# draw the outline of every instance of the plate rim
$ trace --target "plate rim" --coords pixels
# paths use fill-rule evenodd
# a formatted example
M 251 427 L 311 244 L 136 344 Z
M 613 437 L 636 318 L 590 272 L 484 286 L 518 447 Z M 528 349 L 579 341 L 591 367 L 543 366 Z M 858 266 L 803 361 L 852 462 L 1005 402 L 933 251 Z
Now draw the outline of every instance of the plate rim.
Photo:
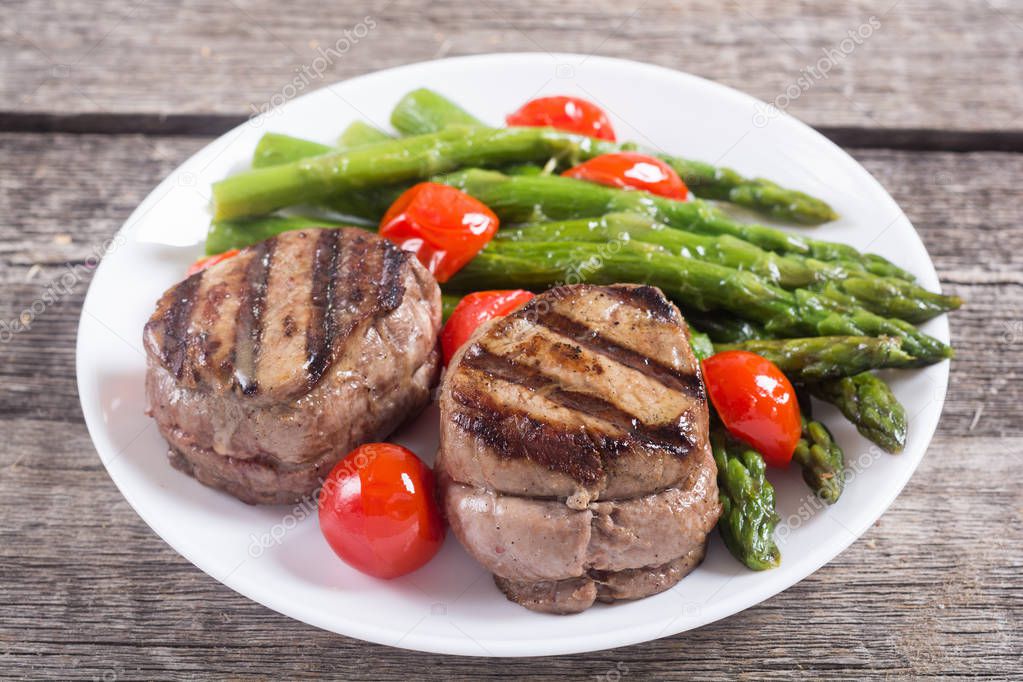
M 879 511 L 867 526 L 828 545 L 836 550 L 823 560 L 803 558 L 795 561 L 778 588 L 778 579 L 761 581 L 756 588 L 715 600 L 713 613 L 682 621 L 683 626 L 672 630 L 671 623 L 658 631 L 661 621 L 643 622 L 598 635 L 570 635 L 553 639 L 514 640 L 486 639 L 495 657 L 559 655 L 613 649 L 675 635 L 737 614 L 783 592 L 835 559 L 885 514 L 917 470 L 931 443 L 946 399 L 951 363 L 944 361 L 932 367 L 941 368 L 940 388 L 934 394 L 941 404 L 920 438 L 920 453 L 904 481 L 877 507 Z M 123 497 L 144 522 L 177 553 L 218 582 L 249 599 L 283 615 L 331 632 L 383 645 L 451 655 L 480 656 L 471 642 L 427 633 L 409 633 L 398 645 L 391 642 L 392 631 L 376 625 L 347 620 L 352 629 L 342 632 L 320 612 L 306 604 L 282 603 L 270 592 L 257 592 L 239 576 L 216 577 L 196 551 L 178 538 L 175 543 L 169 542 L 164 524 L 142 515 L 133 491 L 126 489 L 101 454 L 100 460 Z M 285 108 L 332 87 L 443 64 L 500 61 L 503 68 L 514 69 L 518 63 L 539 60 L 583 60 L 620 68 L 636 68 L 659 72 L 665 78 L 686 79 L 749 105 L 768 106 L 759 99 L 726 85 L 676 69 L 633 60 L 571 53 L 519 52 L 498 52 L 423 61 L 400 65 L 328 84 L 286 102 Z M 106 259 L 94 271 L 76 331 L 76 385 L 86 427 L 98 455 L 106 436 L 100 406 L 85 402 L 92 389 L 83 352 L 83 336 L 90 299 Z M 920 267 L 921 283 L 940 289 L 937 272 L 918 231 L 885 188 L 856 159 L 818 131 L 782 110 L 777 117 L 797 126 L 844 157 L 864 180 L 874 185 L 906 224 L 926 257 L 926 267 Z M 181 163 L 153 188 L 117 230 L 115 240 L 148 210 L 180 169 L 225 144 L 239 129 L 282 112 L 276 108 L 244 122 L 213 139 Z M 948 315 L 942 315 L 930 333 L 946 342 L 950 341 Z M 750 603 L 734 608 L 732 602 Z

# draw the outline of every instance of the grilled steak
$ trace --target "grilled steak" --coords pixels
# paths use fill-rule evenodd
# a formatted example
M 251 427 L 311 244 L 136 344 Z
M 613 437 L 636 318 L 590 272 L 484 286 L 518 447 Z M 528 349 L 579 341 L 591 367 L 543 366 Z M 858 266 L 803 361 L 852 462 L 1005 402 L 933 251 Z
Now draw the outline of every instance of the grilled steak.
M 535 611 L 558 614 L 576 613 L 586 609 L 596 601 L 607 602 L 636 599 L 659 593 L 671 588 L 696 567 L 704 558 L 706 544 L 702 544 L 687 554 L 661 565 L 618 571 L 590 571 L 586 577 L 554 581 L 512 581 L 495 575 L 495 583 L 509 599 Z
M 381 439 L 427 403 L 438 373 L 437 335 L 441 321 L 439 288 L 431 275 L 412 257 L 376 235 L 353 228 L 287 232 L 254 246 L 175 285 L 164 294 L 143 333 L 148 359 L 147 385 L 148 411 L 169 443 L 171 463 L 209 486 L 220 488 L 249 503 L 286 503 L 312 493 L 335 462 L 360 443 Z
M 699 369 L 689 344 L 687 328 L 678 310 L 656 288 L 631 285 L 599 286 L 577 285 L 548 291 L 509 316 L 484 324 L 453 358 L 441 389 L 441 439 L 437 462 L 443 505 L 453 530 L 468 552 L 492 572 L 506 595 L 531 609 L 569 613 L 587 608 L 593 601 L 640 597 L 669 588 L 702 559 L 706 538 L 720 514 L 715 469 L 708 442 L 708 409 Z

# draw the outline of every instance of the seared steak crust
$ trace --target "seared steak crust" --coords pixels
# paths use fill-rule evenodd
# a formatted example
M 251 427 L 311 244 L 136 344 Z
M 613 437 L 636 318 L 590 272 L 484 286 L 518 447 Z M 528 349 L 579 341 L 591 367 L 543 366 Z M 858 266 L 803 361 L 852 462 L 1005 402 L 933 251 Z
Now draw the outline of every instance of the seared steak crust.
M 581 285 L 561 288 L 538 297 L 512 315 L 484 324 L 453 359 L 439 399 L 442 410 L 440 464 L 454 480 L 507 493 L 540 497 L 572 497 L 583 505 L 591 499 L 637 496 L 673 485 L 685 475 L 685 457 L 707 439 L 707 407 L 699 367 L 688 344 L 688 331 L 677 309 L 652 287 Z
M 362 230 L 347 228 L 287 232 L 245 250 L 236 256 L 184 280 L 164 293 L 143 332 L 148 357 L 147 390 L 150 411 L 171 447 L 171 462 L 208 485 L 221 488 L 248 502 L 290 502 L 312 492 L 333 464 L 359 443 L 381 438 L 425 405 L 438 372 L 436 338 L 440 323 L 439 290 L 434 280 L 416 260 L 383 239 Z
M 720 515 L 715 467 L 708 442 L 708 410 L 700 370 L 689 344 L 688 330 L 678 310 L 654 287 L 630 285 L 599 286 L 581 285 L 558 288 L 539 296 L 511 315 L 482 325 L 451 361 L 440 392 L 441 434 L 437 463 L 442 503 L 453 531 L 468 552 L 489 570 L 506 596 L 534 610 L 562 613 L 581 611 L 599 600 L 634 599 L 670 588 L 702 560 L 707 537 Z

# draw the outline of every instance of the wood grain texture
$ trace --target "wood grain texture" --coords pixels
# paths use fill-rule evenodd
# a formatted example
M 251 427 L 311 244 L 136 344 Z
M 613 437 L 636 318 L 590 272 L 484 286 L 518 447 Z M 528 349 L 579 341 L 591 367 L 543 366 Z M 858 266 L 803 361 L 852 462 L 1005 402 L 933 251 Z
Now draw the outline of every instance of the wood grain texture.
M 271 101 L 309 67 L 315 77 L 302 76 L 302 90 L 391 66 L 445 56 L 510 51 L 571 52 L 638 59 L 706 76 L 772 102 L 788 92 L 790 112 L 816 126 L 1023 131 L 1023 81 L 1018 74 L 1023 51 L 1023 5 L 1005 0 L 868 0 L 778 3 L 767 0 L 673 2 L 666 0 L 567 0 L 545 11 L 530 3 L 385 0 L 324 4 L 306 0 L 288 3 L 285 12 L 275 0 L 232 0 L 228 2 L 153 0 L 43 3 L 15 0 L 5 3 L 0 35 L 2 111 L 55 114 L 118 113 L 166 115 L 247 114 Z M 339 42 L 346 47 L 338 57 L 316 64 L 320 51 Z M 869 36 L 851 41 L 850 32 Z
M 972 676 L 999 678 L 1023 676 L 1023 582 L 1023 497 L 1020 359 L 1023 340 L 1023 235 L 1019 219 L 1023 155 L 852 151 L 896 197 L 920 231 L 946 288 L 965 297 L 969 305 L 951 320 L 957 357 L 941 427 L 919 471 L 883 519 L 839 558 L 800 584 L 748 611 L 690 633 L 627 648 L 568 657 L 498 661 L 426 655 L 357 642 L 302 625 L 242 598 L 193 567 L 153 534 L 122 499 L 100 463 L 83 425 L 74 382 L 74 339 L 89 274 L 78 269 L 164 175 L 209 140 L 177 137 L 0 134 L 0 322 L 15 319 L 70 270 L 82 273 L 63 296 L 0 347 L 0 668 L 0 676 L 102 679 L 191 679 L 200 674 L 236 678 L 337 676 L 348 679 L 490 679 L 513 674 L 538 679 L 753 679 Z

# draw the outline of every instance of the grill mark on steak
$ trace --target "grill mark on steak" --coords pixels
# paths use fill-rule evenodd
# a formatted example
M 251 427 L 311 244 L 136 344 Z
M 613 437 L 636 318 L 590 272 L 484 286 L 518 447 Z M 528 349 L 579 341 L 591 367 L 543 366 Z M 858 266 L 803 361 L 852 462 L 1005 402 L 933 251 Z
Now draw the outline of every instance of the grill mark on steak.
M 619 286 L 613 285 L 602 288 L 607 294 L 634 308 L 641 310 L 664 322 L 679 323 L 676 315 L 674 306 L 655 288 L 647 285 L 639 286 Z
M 256 379 L 257 366 L 263 327 L 262 328 L 268 277 L 277 237 L 273 237 L 253 247 L 253 256 L 247 265 L 241 291 L 232 357 L 234 384 L 244 395 L 254 395 L 259 389 Z
M 187 331 L 203 274 L 201 270 L 199 273 L 187 278 L 176 286 L 172 295 L 174 302 L 164 316 L 163 335 L 161 350 L 161 354 L 163 361 L 177 379 L 181 379 L 187 354 Z
M 549 308 L 542 310 L 536 308 L 527 312 L 525 308 L 521 311 L 534 317 L 536 323 L 559 335 L 570 339 L 589 350 L 599 353 L 625 366 L 635 370 L 661 383 L 665 387 L 698 399 L 703 399 L 705 395 L 702 381 L 696 372 L 686 372 L 676 369 L 613 341 L 587 326 Z
M 404 294 L 405 288 L 402 284 L 401 278 L 402 268 L 409 256 L 407 252 L 398 248 L 389 241 L 384 241 L 382 246 L 384 250 L 383 257 L 383 273 L 380 282 L 378 300 L 383 311 L 388 312 L 395 309 L 401 304 Z
M 474 343 L 463 356 L 462 366 L 508 383 L 520 385 L 541 394 L 549 400 L 561 406 L 602 420 L 612 425 L 635 442 L 665 450 L 675 456 L 680 457 L 687 455 L 695 445 L 684 430 L 693 420 L 688 411 L 680 415 L 677 423 L 649 424 L 613 403 L 598 396 L 563 388 L 557 380 L 532 367 L 517 362 L 505 356 L 498 355 Z M 619 439 L 618 448 L 628 447 L 628 439 Z
M 305 367 L 308 384 L 311 386 L 318 382 L 329 365 L 331 357 L 335 329 L 333 312 L 335 288 L 338 271 L 339 249 L 341 232 L 336 230 L 323 230 L 318 236 L 313 256 L 309 322 L 306 333 L 306 358 Z
M 344 253 L 337 258 L 338 278 L 344 285 L 335 284 L 333 306 L 329 312 L 333 318 L 334 339 L 343 339 L 351 335 L 359 324 L 379 313 L 379 281 L 373 281 L 367 273 L 382 272 L 383 266 L 381 245 L 376 241 L 372 242 L 362 234 L 346 243 Z M 337 350 L 330 347 L 327 351 L 333 355 Z
M 451 397 L 461 408 L 451 415 L 452 422 L 463 431 L 478 438 L 502 457 L 528 459 L 552 471 L 560 472 L 583 484 L 595 484 L 603 474 L 603 453 L 618 453 L 623 445 L 620 440 L 605 434 L 596 434 L 584 429 L 573 430 L 536 419 L 526 412 L 496 404 L 491 397 L 480 390 L 456 388 L 451 391 Z

